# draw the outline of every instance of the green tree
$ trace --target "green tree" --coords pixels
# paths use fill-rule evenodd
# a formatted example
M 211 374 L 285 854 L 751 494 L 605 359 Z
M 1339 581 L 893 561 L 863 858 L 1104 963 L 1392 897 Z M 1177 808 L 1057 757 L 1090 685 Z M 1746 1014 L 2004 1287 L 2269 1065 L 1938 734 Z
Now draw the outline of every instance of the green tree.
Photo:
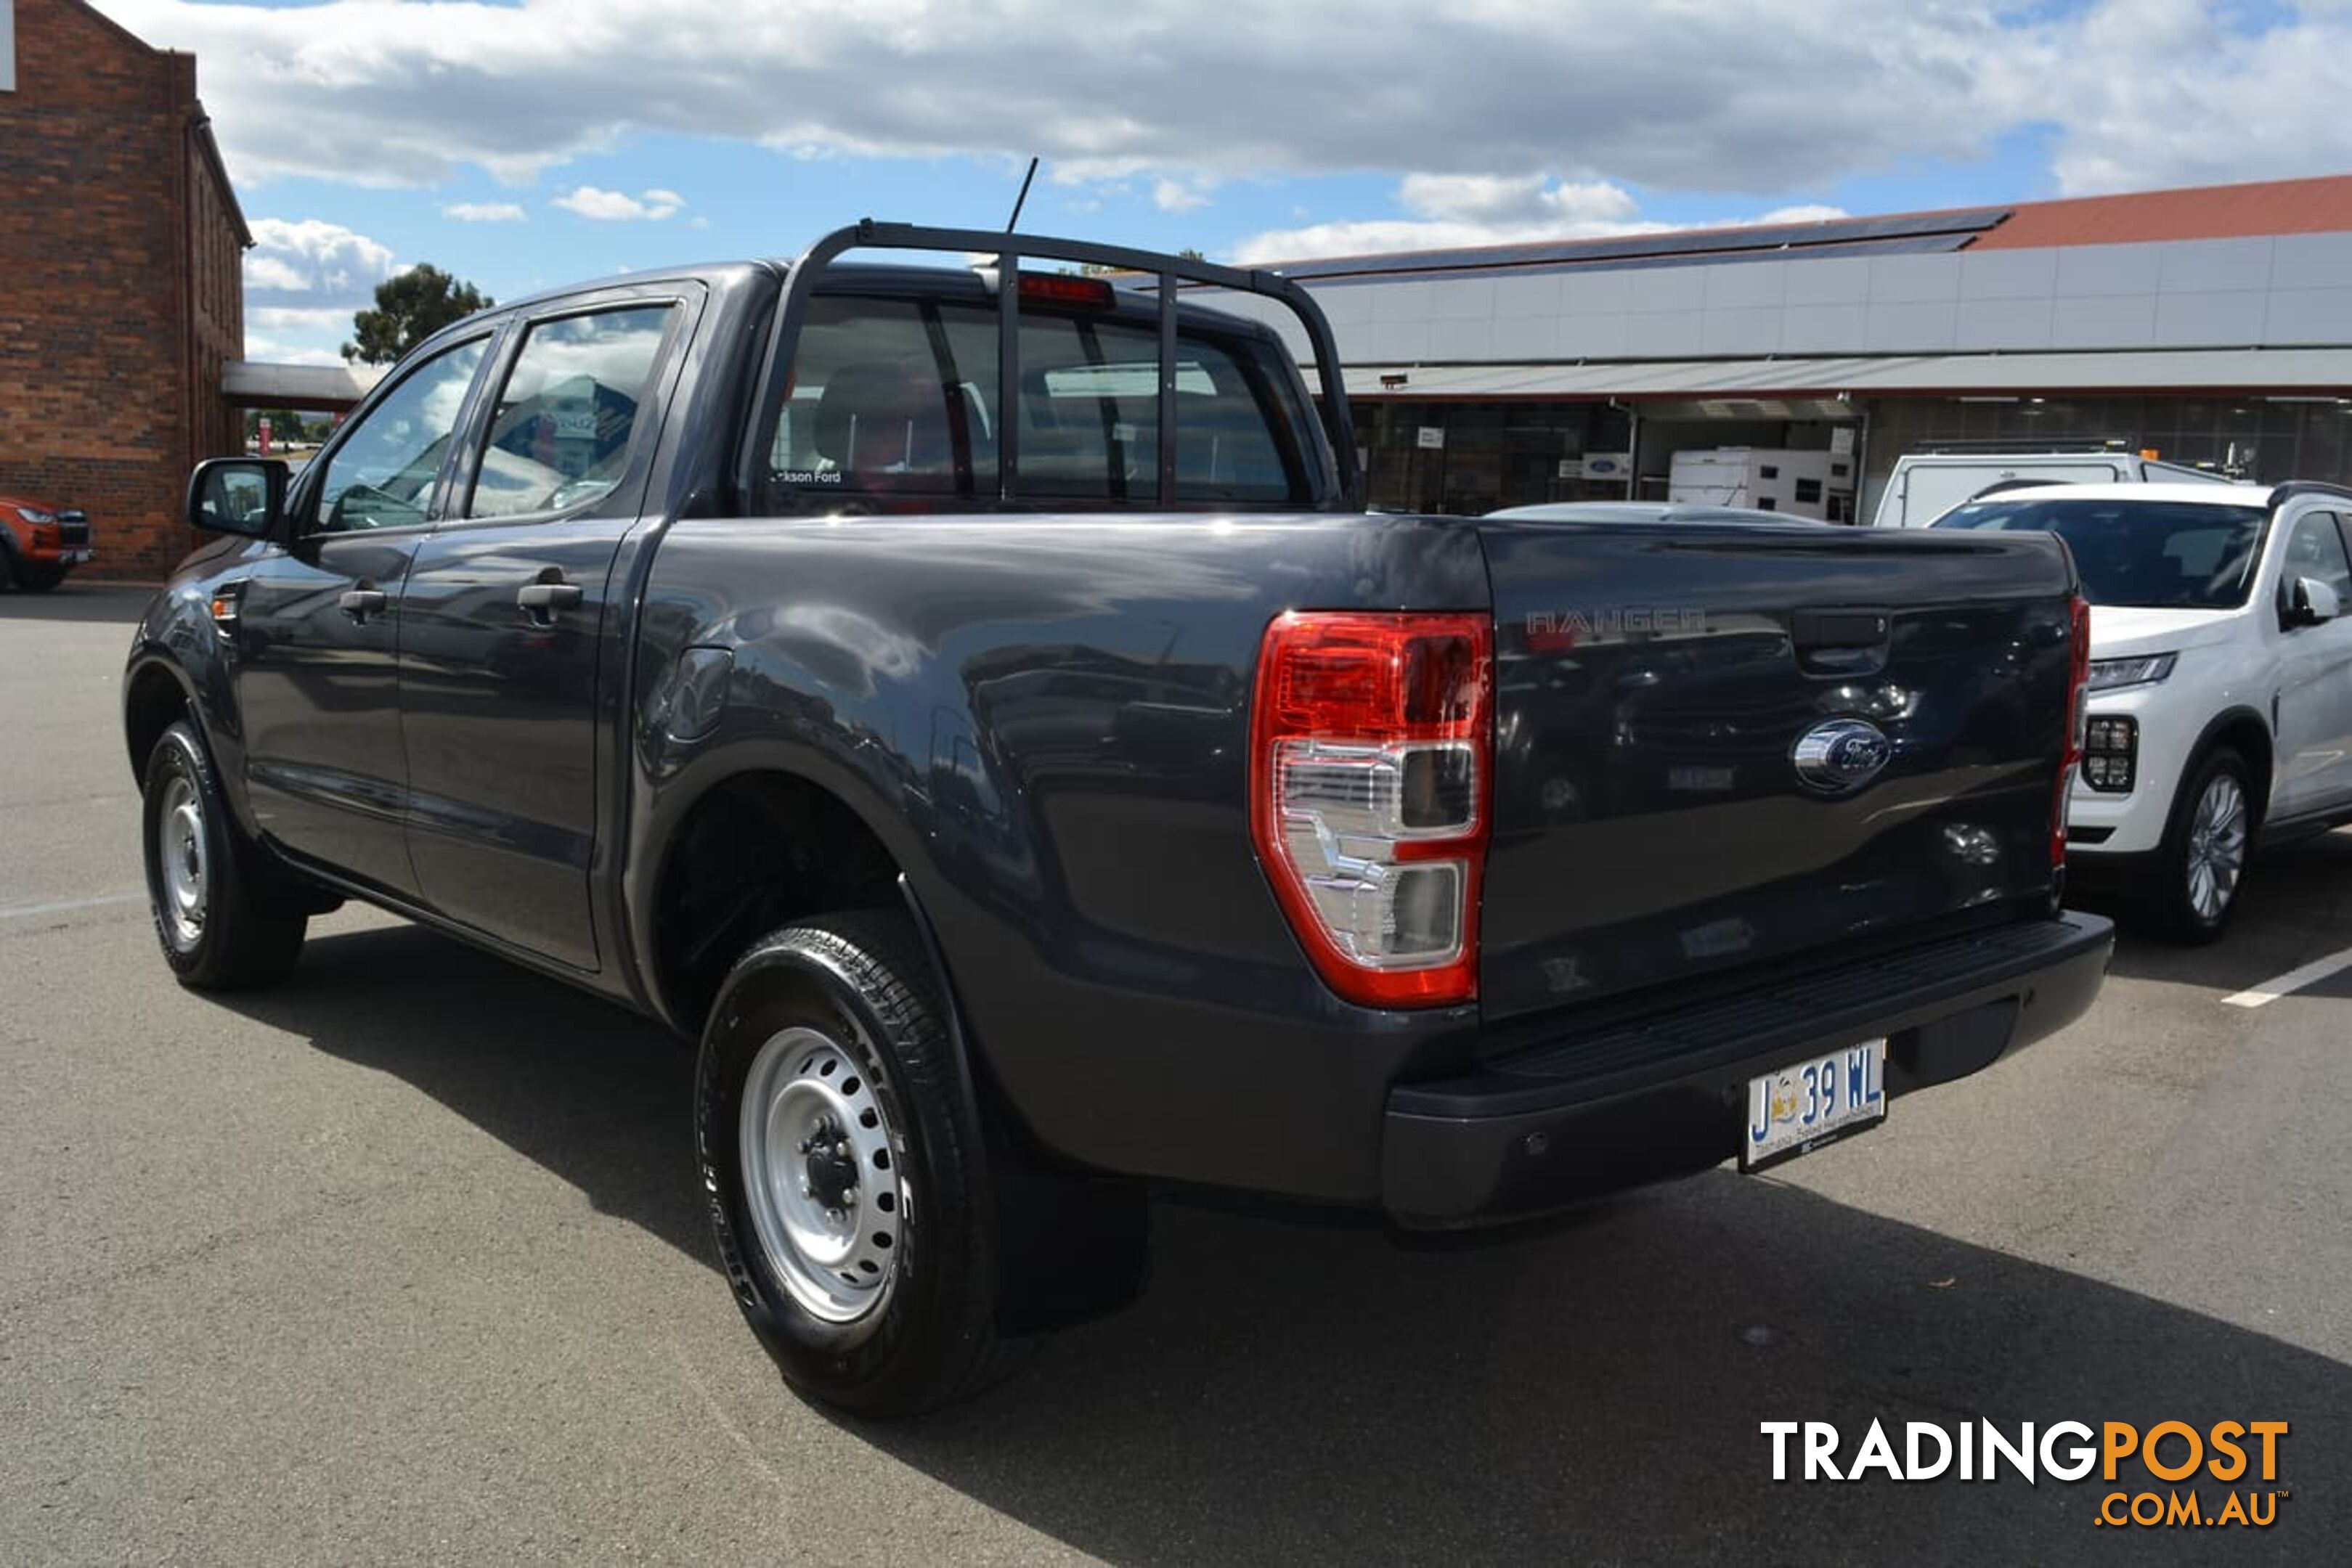
M 391 364 L 442 327 L 495 305 L 495 300 L 429 264 L 420 264 L 377 285 L 374 308 L 357 311 L 353 319 L 357 341 L 341 345 L 341 354 L 348 361 L 372 364 Z

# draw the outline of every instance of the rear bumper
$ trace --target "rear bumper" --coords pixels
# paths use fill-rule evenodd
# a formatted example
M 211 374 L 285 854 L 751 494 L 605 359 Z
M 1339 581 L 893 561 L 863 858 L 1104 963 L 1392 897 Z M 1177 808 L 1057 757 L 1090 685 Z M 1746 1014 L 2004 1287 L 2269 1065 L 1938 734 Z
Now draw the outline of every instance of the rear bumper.
M 1594 1195 L 1706 1168 L 1738 1154 L 1751 1077 L 1873 1036 L 1887 1037 L 1886 1089 L 1890 1098 L 1965 1076 L 2079 1018 L 2097 996 L 2113 943 L 2112 923 L 2095 915 L 2069 912 L 1911 948 L 1523 1048 L 1463 1078 L 1394 1087 L 1388 1100 L 1381 1159 L 1381 1205 L 1398 1223 L 1415 1228 L 1460 1228 L 1535 1215 Z

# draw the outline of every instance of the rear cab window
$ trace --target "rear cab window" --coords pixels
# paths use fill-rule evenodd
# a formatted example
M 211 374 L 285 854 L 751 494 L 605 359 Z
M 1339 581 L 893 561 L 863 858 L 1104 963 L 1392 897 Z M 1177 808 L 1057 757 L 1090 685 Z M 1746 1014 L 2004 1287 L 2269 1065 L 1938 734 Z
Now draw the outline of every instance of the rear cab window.
M 842 510 L 934 511 L 995 504 L 1003 421 L 1018 421 L 1017 498 L 1023 506 L 1154 508 L 1159 503 L 1158 333 L 1154 320 L 1024 300 L 1020 324 L 1020 389 L 1009 399 L 998 384 L 998 316 L 992 301 L 817 294 L 789 370 L 789 390 L 769 443 L 762 510 L 785 514 Z M 1246 330 L 1222 332 L 1180 322 L 1176 359 L 1176 501 L 1189 507 L 1307 506 L 1316 501 L 1318 479 L 1300 434 L 1307 418 L 1277 342 Z

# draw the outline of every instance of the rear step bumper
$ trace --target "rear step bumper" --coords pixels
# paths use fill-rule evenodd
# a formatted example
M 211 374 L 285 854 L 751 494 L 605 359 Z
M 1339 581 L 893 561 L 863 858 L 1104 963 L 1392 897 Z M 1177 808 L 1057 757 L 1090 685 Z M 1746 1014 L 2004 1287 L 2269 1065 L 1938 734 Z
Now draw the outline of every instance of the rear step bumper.
M 1890 1097 L 1966 1076 L 2081 1017 L 2098 993 L 2114 940 L 2110 921 L 2073 911 L 1901 950 L 1594 1032 L 1544 1040 L 1488 1062 L 1469 1077 L 1394 1087 L 1388 1100 L 1381 1155 L 1382 1207 L 1402 1225 L 1438 1229 L 1491 1223 L 1543 1212 L 1601 1193 L 1704 1169 L 1738 1153 L 1750 1079 L 1828 1050 L 1881 1035 L 1888 1039 L 1885 1087 Z

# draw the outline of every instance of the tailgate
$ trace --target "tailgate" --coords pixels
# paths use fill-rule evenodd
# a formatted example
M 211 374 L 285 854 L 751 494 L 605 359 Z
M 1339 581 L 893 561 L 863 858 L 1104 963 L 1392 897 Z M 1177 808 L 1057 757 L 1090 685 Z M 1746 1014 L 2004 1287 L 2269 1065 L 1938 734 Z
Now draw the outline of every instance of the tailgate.
M 1483 894 L 1481 1001 L 1490 1019 L 1818 950 L 1932 932 L 2045 899 L 2052 883 L 2051 815 L 2065 739 L 2072 565 L 2053 538 L 1738 525 L 1622 525 L 1488 520 L 1480 524 L 1496 613 L 1496 744 L 1493 833 Z

